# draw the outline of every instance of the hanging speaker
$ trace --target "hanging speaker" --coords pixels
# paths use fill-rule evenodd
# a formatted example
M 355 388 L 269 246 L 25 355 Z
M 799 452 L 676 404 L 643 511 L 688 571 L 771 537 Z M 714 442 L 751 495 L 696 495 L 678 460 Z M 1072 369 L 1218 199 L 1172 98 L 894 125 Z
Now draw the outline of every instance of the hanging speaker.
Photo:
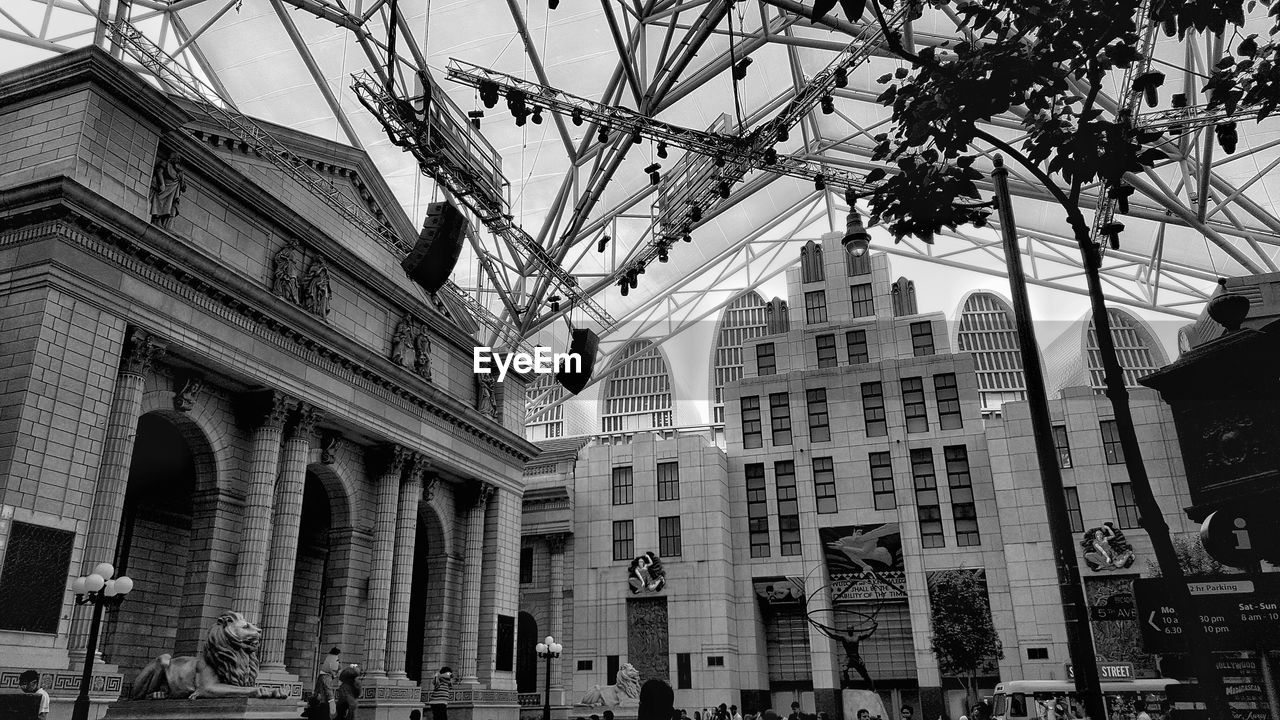
M 585 387 L 591 377 L 597 352 L 599 341 L 598 335 L 590 329 L 576 329 L 572 331 L 569 352 L 581 358 L 580 370 L 576 372 L 562 371 L 557 373 L 556 378 L 561 385 L 574 395 L 580 393 Z
M 411 279 L 433 295 L 443 287 L 456 264 L 464 241 L 467 224 L 464 215 L 448 201 L 428 204 L 428 210 L 420 236 L 413 250 L 402 262 L 402 268 Z

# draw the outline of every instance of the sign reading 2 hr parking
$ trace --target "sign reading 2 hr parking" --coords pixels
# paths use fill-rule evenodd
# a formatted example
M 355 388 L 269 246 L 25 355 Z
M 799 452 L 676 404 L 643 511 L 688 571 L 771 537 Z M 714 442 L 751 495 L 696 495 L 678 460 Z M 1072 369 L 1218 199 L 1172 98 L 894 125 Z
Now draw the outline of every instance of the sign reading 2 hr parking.
M 1275 647 L 1280 641 L 1280 574 L 1272 575 L 1243 575 L 1211 580 L 1193 580 L 1187 583 L 1195 604 L 1194 613 L 1201 623 L 1209 650 L 1254 650 L 1261 646 Z M 1169 581 L 1161 579 L 1140 579 L 1134 581 L 1134 592 L 1144 649 L 1153 653 L 1186 652 L 1187 648 L 1178 608 L 1170 599 L 1172 587 Z

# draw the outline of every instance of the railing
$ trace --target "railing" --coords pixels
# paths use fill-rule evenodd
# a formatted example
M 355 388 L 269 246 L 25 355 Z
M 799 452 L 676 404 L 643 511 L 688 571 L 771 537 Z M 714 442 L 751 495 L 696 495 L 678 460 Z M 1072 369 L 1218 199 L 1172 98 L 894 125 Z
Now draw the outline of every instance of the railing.
M 521 708 L 534 707 L 538 707 L 542 706 L 542 692 L 536 692 L 532 693 L 518 693 L 518 703 Z

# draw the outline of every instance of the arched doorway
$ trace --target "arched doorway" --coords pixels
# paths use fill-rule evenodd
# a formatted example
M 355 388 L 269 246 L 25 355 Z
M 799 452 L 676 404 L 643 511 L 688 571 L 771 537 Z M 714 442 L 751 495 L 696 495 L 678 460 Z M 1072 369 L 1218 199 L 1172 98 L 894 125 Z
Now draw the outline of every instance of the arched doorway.
M 448 644 L 445 636 L 428 637 L 428 617 L 434 614 L 438 618 L 446 613 L 442 591 L 446 586 L 447 560 L 442 526 L 434 508 L 427 502 L 420 502 L 417 522 L 413 572 L 410 591 L 410 610 L 406 648 L 405 669 L 407 676 L 415 682 L 430 681 L 438 667 L 427 666 L 427 656 L 444 655 L 439 651 Z M 434 644 L 435 653 L 428 652 L 433 648 L 429 644 Z M 440 630 L 440 623 L 436 623 L 436 632 Z
M 531 614 L 521 611 L 518 616 L 516 654 L 516 680 L 518 693 L 532 693 L 538 691 L 538 659 L 535 646 L 540 640 L 536 621 Z
M 192 548 L 193 497 L 198 486 L 196 455 L 209 452 L 203 437 L 195 427 L 182 427 L 159 412 L 144 414 L 139 421 L 114 562 L 119 574 L 128 574 L 136 583 L 126 602 L 109 613 L 102 638 L 104 659 L 119 666 L 127 679 L 160 654 L 174 652 L 182 619 L 187 570 Z
M 324 611 L 327 591 L 332 584 L 330 576 L 331 534 L 333 512 L 329 494 L 320 478 L 310 468 L 306 475 L 300 519 L 297 553 L 292 591 L 289 629 L 285 657 L 288 670 L 304 679 L 304 686 L 318 674 L 320 661 L 329 648 L 320 649 L 324 638 Z

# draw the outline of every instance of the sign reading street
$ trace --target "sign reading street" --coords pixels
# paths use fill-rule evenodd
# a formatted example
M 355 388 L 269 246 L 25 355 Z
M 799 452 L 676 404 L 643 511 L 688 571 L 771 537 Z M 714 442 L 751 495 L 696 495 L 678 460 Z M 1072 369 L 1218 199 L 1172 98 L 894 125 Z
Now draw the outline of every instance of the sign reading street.
M 1193 580 L 1187 583 L 1192 596 L 1194 614 L 1201 624 L 1208 647 L 1213 650 L 1252 650 L 1264 645 L 1274 646 L 1280 642 L 1280 574 L 1270 575 L 1242 575 L 1210 580 Z M 1134 592 L 1144 649 L 1151 653 L 1188 652 L 1178 610 L 1172 598 L 1172 585 L 1165 579 L 1139 579 L 1134 581 Z

